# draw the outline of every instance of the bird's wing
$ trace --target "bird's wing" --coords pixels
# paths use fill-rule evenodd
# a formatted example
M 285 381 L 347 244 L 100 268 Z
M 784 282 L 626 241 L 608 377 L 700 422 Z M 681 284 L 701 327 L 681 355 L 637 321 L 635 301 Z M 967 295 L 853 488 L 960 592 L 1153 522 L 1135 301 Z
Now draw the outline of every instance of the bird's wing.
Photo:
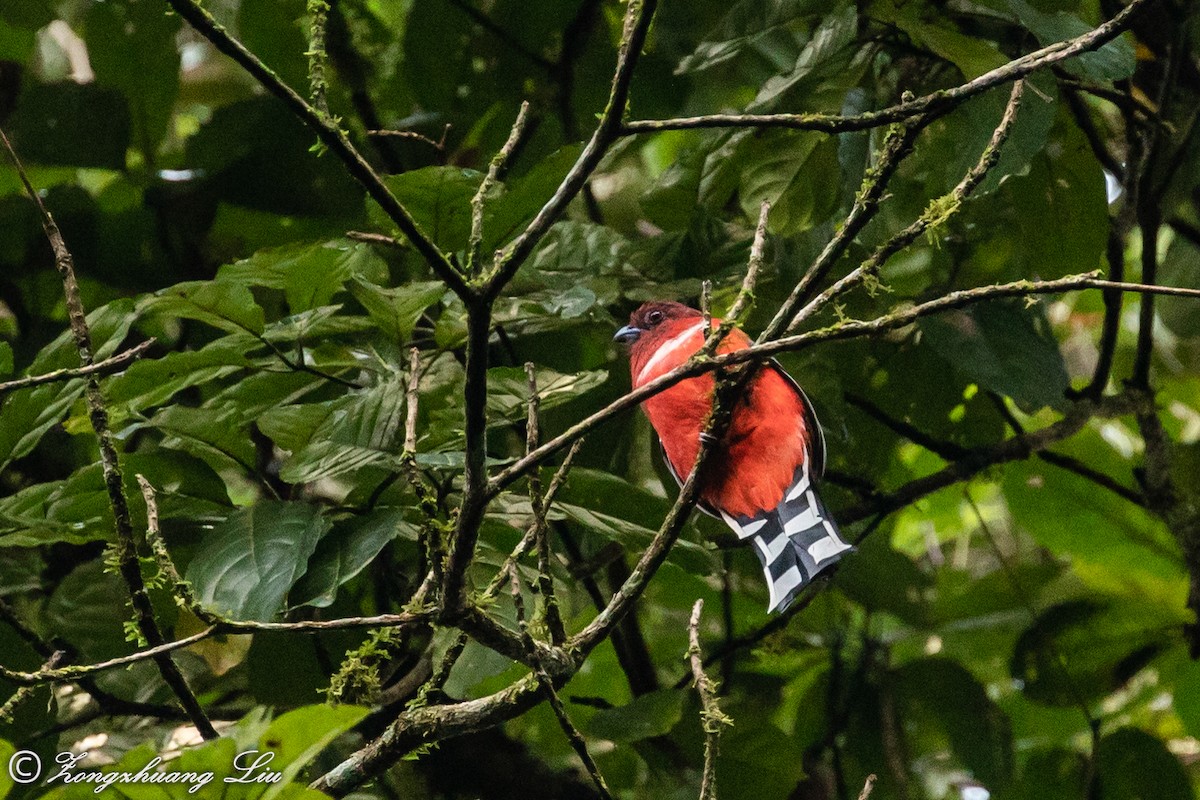
M 675 480 L 678 486 L 682 488 L 684 481 L 674 468 L 668 457 L 660 439 L 659 444 L 663 460 L 667 467 L 671 475 Z M 697 500 L 696 507 L 708 515 L 716 518 L 720 518 L 720 513 L 700 500 Z
M 798 383 L 782 366 L 776 359 L 771 359 L 769 363 L 799 394 L 804 414 L 805 429 L 808 435 L 808 453 L 813 465 L 811 474 L 818 479 L 823 476 L 826 460 L 826 441 L 823 429 L 816 415 L 812 402 Z

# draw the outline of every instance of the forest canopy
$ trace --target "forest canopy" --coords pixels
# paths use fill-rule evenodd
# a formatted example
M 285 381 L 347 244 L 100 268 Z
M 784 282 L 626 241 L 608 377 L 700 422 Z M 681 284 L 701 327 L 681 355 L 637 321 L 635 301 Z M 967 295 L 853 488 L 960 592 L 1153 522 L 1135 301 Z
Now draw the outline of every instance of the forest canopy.
M 0 718 L 0 799 L 93 797 L 96 783 L 49 782 L 59 753 L 89 751 L 81 770 L 212 773 L 211 785 L 109 786 L 118 797 L 665 798 L 1186 800 L 1200 787 L 1200 50 L 1194 4 L 1165 0 L 627 0 L 12 0 L 0 4 Z M 738 382 L 773 357 L 806 391 L 826 434 L 825 503 L 856 549 L 775 615 L 753 550 L 696 508 L 698 483 L 727 427 Z M 680 300 L 713 316 L 709 352 L 635 391 L 616 331 L 647 300 Z M 674 481 L 639 402 L 699 375 L 715 376 L 718 400 L 695 470 Z M 240 753 L 270 753 L 278 784 L 225 784 L 254 760 Z M 744 329 L 754 346 L 721 351 L 725 320 Z

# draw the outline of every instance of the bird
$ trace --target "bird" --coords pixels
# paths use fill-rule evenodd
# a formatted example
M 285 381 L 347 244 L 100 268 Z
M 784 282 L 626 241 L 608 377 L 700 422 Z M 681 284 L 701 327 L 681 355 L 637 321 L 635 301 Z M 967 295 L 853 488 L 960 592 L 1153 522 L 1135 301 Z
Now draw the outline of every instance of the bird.
M 809 399 L 795 380 L 773 359 L 762 366 L 738 395 L 726 434 L 713 451 L 698 490 L 698 508 L 724 521 L 741 540 L 750 539 L 763 568 L 769 592 L 768 612 L 782 612 L 815 577 L 855 548 L 845 541 L 816 490 L 826 457 L 826 441 Z M 642 304 L 613 338 L 627 346 L 633 387 L 638 388 L 683 364 L 701 348 L 706 338 L 706 320 L 700 311 L 674 301 L 653 301 Z M 680 486 L 695 464 L 712 404 L 716 381 L 711 372 L 683 380 L 641 403 L 658 437 L 670 472 Z M 750 347 L 752 342 L 742 330 L 731 327 L 717 350 L 722 353 Z

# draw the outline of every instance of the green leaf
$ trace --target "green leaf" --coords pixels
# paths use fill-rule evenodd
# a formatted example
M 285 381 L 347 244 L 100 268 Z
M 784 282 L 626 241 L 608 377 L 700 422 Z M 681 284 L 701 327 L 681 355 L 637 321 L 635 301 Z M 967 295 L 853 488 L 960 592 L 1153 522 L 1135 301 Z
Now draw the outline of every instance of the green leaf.
M 258 251 L 249 258 L 221 267 L 216 281 L 245 286 L 262 286 L 284 291 L 289 310 L 294 314 L 329 305 L 333 297 L 350 278 L 361 276 L 369 280 L 385 280 L 388 269 L 374 247 L 344 239 L 314 244 L 298 243 Z
M 511 421 L 525 419 L 529 395 L 528 382 L 524 369 L 516 367 L 495 367 L 488 370 L 488 407 L 490 415 Z M 604 370 L 583 371 L 575 374 L 562 374 L 550 369 L 543 368 L 536 371 L 540 408 L 549 409 L 570 401 L 603 384 L 608 379 L 608 372 Z
M 945 658 L 926 658 L 908 664 L 896 671 L 895 678 L 901 718 L 907 727 L 919 728 L 924 735 L 946 744 L 957 759 L 977 780 L 994 789 L 1002 787 L 1011 777 L 1013 766 L 1012 739 L 1008 719 L 990 700 L 984 687 L 960 664 Z M 935 750 L 933 746 L 924 742 L 921 750 Z
M 1101 800 L 1190 800 L 1195 797 L 1188 776 L 1180 762 L 1159 739 L 1141 730 L 1125 727 L 1104 735 L 1095 754 Z
M 256 339 L 244 332 L 220 338 L 198 350 L 173 351 L 154 359 L 145 359 L 134 362 L 122 374 L 109 379 L 105 386 L 106 398 L 111 403 L 127 403 L 133 408 L 141 410 L 161 405 L 180 391 L 231 375 L 254 364 L 245 354 L 259 345 Z
M 719 25 L 708 33 L 692 53 L 683 59 L 675 69 L 676 74 L 696 73 L 719 65 L 745 54 L 753 54 L 772 61 L 781 71 L 791 65 L 779 62 L 777 53 L 796 50 L 807 20 L 819 12 L 825 3 L 807 0 L 741 0 L 729 8 Z
M 925 318 L 920 325 L 924 341 L 967 379 L 983 387 L 1011 397 L 1023 409 L 1030 413 L 1045 406 L 1062 407 L 1069 380 L 1058 344 L 1040 306 L 1030 309 L 1017 302 L 987 302 Z
M 296 779 L 302 769 L 312 762 L 335 738 L 348 731 L 366 716 L 368 709 L 352 706 L 313 705 L 296 709 L 281 716 L 273 722 L 259 740 L 259 751 L 275 753 L 269 768 L 283 772 L 283 780 L 267 789 L 260 800 L 270 800 L 281 795 L 287 784 Z
M 178 284 L 159 293 L 150 306 L 151 310 L 160 316 L 193 319 L 200 321 L 231 333 L 243 333 L 260 334 L 264 331 L 265 319 L 264 312 L 247 286 L 229 281 L 196 281 Z
M 1200 286 L 1200 248 L 1179 235 L 1172 239 L 1160 266 L 1159 282 L 1169 286 L 1192 287 Z M 1157 313 L 1165 326 L 1177 336 L 1191 338 L 1200 336 L 1200 315 L 1197 311 L 1198 300 L 1194 298 L 1165 296 L 1155 299 Z
M 456 252 L 466 248 L 471 226 L 471 200 L 482 182 L 483 174 L 477 171 L 453 167 L 436 166 L 423 168 L 388 177 L 385 182 L 424 232 L 444 251 Z M 378 226 L 391 228 L 392 223 L 377 205 L 371 203 L 372 218 Z
M 845 4 L 836 10 L 826 14 L 789 70 L 766 81 L 759 90 L 754 100 L 746 109 L 751 113 L 762 113 L 773 110 L 787 95 L 807 85 L 811 78 L 833 68 L 838 56 L 853 43 L 857 35 L 858 13 L 855 4 Z
M 400 536 L 413 540 L 417 538 L 416 526 L 405 521 L 403 508 L 379 508 L 366 515 L 334 523 L 331 529 L 321 540 L 309 563 L 306 573 L 296 584 L 291 601 L 293 605 L 310 605 L 316 607 L 327 607 L 334 601 L 338 587 L 352 579 L 371 563 L 388 542 Z
M 1200 735 L 1200 661 L 1193 661 L 1189 659 L 1183 666 L 1175 678 L 1173 696 L 1175 712 L 1183 723 L 1186 731 L 1193 737 Z
M 8 767 L 0 772 L 0 800 L 4 800 L 9 794 L 15 785 L 11 776 L 12 766 L 11 758 L 16 754 L 16 749 L 13 744 L 6 740 L 0 740 L 0 762 Z
M 1122 34 L 1093 52 L 1084 53 L 1063 63 L 1064 68 L 1080 76 L 1104 82 L 1126 79 L 1132 76 L 1136 67 L 1135 49 L 1131 36 Z M 1060 11 L 1052 14 L 1042 13 L 1024 0 L 1005 0 L 1017 21 L 1033 33 L 1043 47 L 1073 38 L 1091 31 L 1092 27 L 1075 15 Z
M 93 3 L 84 18 L 84 32 L 90 61 L 99 84 L 114 87 L 123 93 L 130 107 L 130 116 L 134 123 L 134 141 L 150 160 L 167 130 L 179 86 L 180 58 L 175 39 L 182 23 L 177 15 L 164 13 L 155 3 L 145 0 Z
M 1043 612 L 1017 641 L 1012 662 L 1013 676 L 1024 682 L 1024 694 L 1042 703 L 1065 706 L 1094 701 L 1123 686 L 1165 646 L 1169 637 L 1163 612 L 1144 603 L 1102 605 L 1093 601 L 1077 600 L 1058 604 Z
M 319 540 L 330 529 L 330 523 L 313 507 L 306 504 L 262 501 L 253 506 L 239 510 L 207 534 L 187 570 L 186 576 L 196 589 L 201 604 L 218 612 L 241 619 L 269 621 L 283 608 L 288 592 L 305 571 Z
M 0 341 L 0 378 L 6 378 L 12 375 L 14 367 L 14 355 L 11 346 L 6 342 Z
M 835 142 L 826 137 L 809 132 L 774 130 L 746 140 L 738 152 L 738 161 L 742 166 L 739 190 L 739 196 L 743 212 L 749 219 L 757 219 L 761 203 L 768 200 L 772 205 L 768 220 L 771 230 L 780 235 L 790 235 L 805 231 L 832 211 L 837 199 L 838 182 L 838 167 Z
M 679 723 L 683 713 L 683 706 L 687 696 L 685 690 L 663 689 L 640 695 L 624 706 L 602 709 L 591 716 L 583 730 L 587 735 L 620 743 L 634 742 L 667 734 Z
M 58 384 L 50 384 L 14 392 L 6 396 L 0 406 L 0 472 L 15 460 L 30 454 L 48 431 L 60 423 L 71 407 L 84 391 L 85 382 L 82 378 Z M 94 311 L 87 316 L 96 360 L 107 358 L 114 353 L 138 317 L 138 312 L 132 302 L 123 300 L 111 303 Z M 79 353 L 71 333 L 67 330 L 39 352 L 26 373 L 32 375 L 80 366 Z
M 386 289 L 366 280 L 357 277 L 348 283 L 348 290 L 367 312 L 370 317 L 392 341 L 402 345 L 408 342 L 417 323 L 428 308 L 438 302 L 446 292 L 445 285 L 438 281 L 422 282 L 412 282 L 393 289 Z
M 217 465 L 224 467 L 232 463 L 249 470 L 255 462 L 256 455 L 253 442 L 249 439 L 236 407 L 219 410 L 215 408 L 192 408 L 180 405 L 170 405 L 161 409 L 147 424 L 168 434 L 162 441 L 162 447 L 186 451 L 207 460 L 215 456 Z

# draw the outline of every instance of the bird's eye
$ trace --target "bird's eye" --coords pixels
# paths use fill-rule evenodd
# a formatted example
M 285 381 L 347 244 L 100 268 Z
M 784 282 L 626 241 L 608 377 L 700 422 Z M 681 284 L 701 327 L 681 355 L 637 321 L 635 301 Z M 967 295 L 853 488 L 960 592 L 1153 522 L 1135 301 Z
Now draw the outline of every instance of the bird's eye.
M 656 310 L 647 313 L 647 322 L 651 325 L 656 325 L 660 323 L 664 320 L 664 315 L 662 311 Z

